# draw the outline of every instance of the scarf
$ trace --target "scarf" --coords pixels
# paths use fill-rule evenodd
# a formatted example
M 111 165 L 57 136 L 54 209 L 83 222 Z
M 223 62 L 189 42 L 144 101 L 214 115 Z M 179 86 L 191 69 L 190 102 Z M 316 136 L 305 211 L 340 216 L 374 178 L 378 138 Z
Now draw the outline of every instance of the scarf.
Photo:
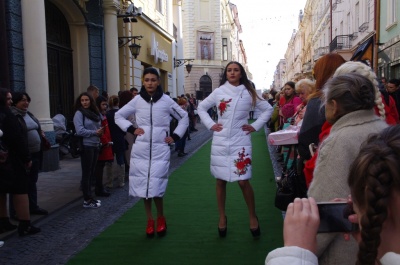
M 11 106 L 10 109 L 14 115 L 21 115 L 23 118 L 27 113 L 27 111 L 23 110 L 20 109 L 14 106 Z
M 153 102 L 157 102 L 163 95 L 164 94 L 162 90 L 161 86 L 158 86 L 155 92 L 152 97 L 149 95 L 144 87 L 143 85 L 140 92 L 140 96 L 147 102 L 150 102 L 151 98 Z
M 78 109 L 80 110 L 79 111 L 87 118 L 93 121 L 98 122 L 100 121 L 100 115 L 96 113 L 89 109 L 86 109 L 82 107 Z

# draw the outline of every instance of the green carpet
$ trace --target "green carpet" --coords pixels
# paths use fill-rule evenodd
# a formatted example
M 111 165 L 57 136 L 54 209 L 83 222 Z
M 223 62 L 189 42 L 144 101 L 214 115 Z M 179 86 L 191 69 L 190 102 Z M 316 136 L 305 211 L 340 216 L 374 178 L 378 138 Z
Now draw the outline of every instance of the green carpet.
M 270 250 L 282 246 L 282 221 L 281 212 L 273 206 L 275 190 L 274 175 L 266 141 L 265 134 L 262 130 L 252 135 L 253 147 L 253 177 L 251 181 L 254 188 L 256 200 L 256 208 L 260 223 L 261 231 L 261 237 L 257 240 L 253 239 L 249 231 L 248 212 L 240 189 L 237 183 L 228 183 L 226 209 L 228 221 L 228 232 L 226 238 L 219 238 L 217 230 L 218 217 L 215 190 L 215 181 L 209 171 L 211 143 L 206 144 L 183 165 L 171 175 L 164 202 L 168 229 L 167 235 L 162 238 L 156 236 L 149 240 L 145 234 L 146 219 L 142 200 L 128 211 L 117 221 L 91 242 L 88 246 L 69 261 L 67 265 L 80 264 L 139 264 L 148 265 L 159 264 L 166 265 L 189 264 L 193 265 L 216 264 L 264 264 L 265 257 Z M 153 213 L 155 209 L 153 204 Z

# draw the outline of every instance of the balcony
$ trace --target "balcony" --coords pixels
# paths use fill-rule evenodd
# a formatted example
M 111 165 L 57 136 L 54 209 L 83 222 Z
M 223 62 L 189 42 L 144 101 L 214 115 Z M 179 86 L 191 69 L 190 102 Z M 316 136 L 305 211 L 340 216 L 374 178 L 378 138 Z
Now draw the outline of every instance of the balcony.
M 329 45 L 329 52 L 332 52 L 336 50 L 340 50 L 349 49 L 351 48 L 350 44 L 350 40 L 352 40 L 354 36 L 353 34 L 349 35 L 340 35 L 336 36 L 333 40 Z

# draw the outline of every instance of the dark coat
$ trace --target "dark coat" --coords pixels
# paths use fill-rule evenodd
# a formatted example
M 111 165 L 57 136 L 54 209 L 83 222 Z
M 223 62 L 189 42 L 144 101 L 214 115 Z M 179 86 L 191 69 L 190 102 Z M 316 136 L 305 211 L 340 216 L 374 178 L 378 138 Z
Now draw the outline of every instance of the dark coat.
M 26 133 L 11 111 L 7 108 L 1 108 L 0 111 L 0 127 L 3 132 L 2 143 L 8 148 L 9 154 L 8 159 L 4 164 L 0 164 L 0 192 L 5 193 L 17 193 L 22 194 L 27 193 L 28 189 L 27 185 L 28 181 L 27 173 L 24 166 L 31 160 L 28 147 L 28 142 Z
M 119 110 L 117 109 L 112 109 L 107 112 L 106 116 L 108 121 L 108 125 L 113 143 L 113 151 L 114 153 L 118 153 L 125 152 L 127 149 L 127 143 L 124 138 L 125 134 L 115 122 L 115 113 Z

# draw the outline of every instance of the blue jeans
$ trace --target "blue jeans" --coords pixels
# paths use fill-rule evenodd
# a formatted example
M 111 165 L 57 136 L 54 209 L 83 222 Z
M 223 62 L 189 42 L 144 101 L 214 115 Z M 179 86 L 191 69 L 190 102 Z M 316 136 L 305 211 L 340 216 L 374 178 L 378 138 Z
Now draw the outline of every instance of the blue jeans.
M 83 196 L 86 201 L 92 198 L 93 198 L 92 193 L 92 183 L 94 183 L 95 179 L 94 173 L 95 171 L 96 164 L 98 159 L 99 149 L 98 147 L 84 146 L 83 145 L 83 150 L 81 155 L 81 159 L 82 179 L 81 181 Z

